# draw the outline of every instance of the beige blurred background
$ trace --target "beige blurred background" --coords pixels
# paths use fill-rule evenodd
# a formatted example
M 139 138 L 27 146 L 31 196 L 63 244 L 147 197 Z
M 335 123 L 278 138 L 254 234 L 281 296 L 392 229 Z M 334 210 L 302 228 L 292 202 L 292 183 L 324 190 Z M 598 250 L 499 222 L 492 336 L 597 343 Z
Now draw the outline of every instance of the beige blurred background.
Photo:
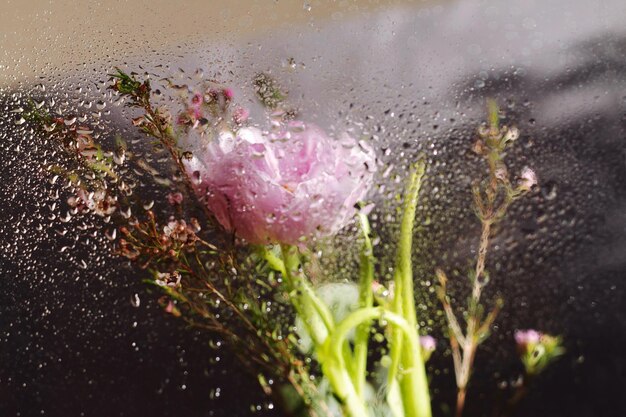
M 342 20 L 353 14 L 366 15 L 377 8 L 406 3 L 421 4 L 422 0 L 193 0 L 182 1 L 162 0 L 114 0 L 92 1 L 70 0 L 0 0 L 0 87 L 32 79 L 50 72 L 58 73 L 111 57 L 118 59 L 141 52 L 181 46 L 190 41 L 199 39 L 230 43 L 237 39 L 251 39 L 276 29 L 286 29 L 296 37 L 301 29 L 314 30 L 326 20 Z

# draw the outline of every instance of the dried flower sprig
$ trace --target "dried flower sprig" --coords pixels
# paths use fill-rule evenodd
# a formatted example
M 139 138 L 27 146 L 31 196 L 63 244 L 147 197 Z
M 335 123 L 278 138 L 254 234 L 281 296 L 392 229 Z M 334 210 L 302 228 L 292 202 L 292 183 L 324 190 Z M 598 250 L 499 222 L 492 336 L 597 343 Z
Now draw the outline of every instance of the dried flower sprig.
M 116 72 L 109 75 L 112 82 L 110 88 L 129 100 L 127 106 L 143 109 L 144 113 L 133 120 L 133 124 L 147 135 L 156 139 L 168 152 L 177 169 L 178 173 L 183 180 L 188 193 L 193 194 L 192 180 L 185 170 L 183 161 L 188 155 L 177 146 L 177 138 L 169 111 L 163 107 L 156 108 L 152 105 L 151 98 L 152 91 L 149 78 L 141 82 L 136 79 L 134 74 L 128 74 L 116 67 Z M 208 220 L 213 216 L 204 208 L 203 208 Z
M 512 202 L 526 194 L 536 183 L 536 176 L 531 169 L 525 168 L 520 182 L 516 187 L 511 183 L 504 159 L 505 149 L 513 144 L 520 134 L 516 127 L 499 126 L 499 110 L 496 103 L 490 100 L 488 104 L 489 109 L 489 123 L 478 130 L 479 138 L 472 149 L 486 161 L 489 175 L 485 183 L 475 182 L 472 187 L 475 211 L 481 223 L 481 232 L 477 257 L 474 269 L 468 273 L 472 288 L 467 307 L 466 328 L 462 330 L 447 294 L 447 275 L 439 268 L 436 273 L 438 284 L 437 295 L 443 307 L 448 324 L 448 331 L 454 365 L 457 388 L 456 416 L 461 417 L 464 408 L 468 383 L 470 379 L 477 348 L 489 335 L 491 327 L 503 304 L 499 298 L 489 313 L 485 316 L 485 309 L 481 303 L 482 291 L 489 281 L 489 273 L 485 268 L 492 227 L 503 218 Z
M 114 152 L 105 152 L 94 136 L 94 129 L 84 122 L 78 123 L 78 117 L 71 115 L 67 116 L 61 115 L 53 116 L 43 107 L 31 99 L 30 108 L 22 117 L 42 130 L 50 138 L 62 145 L 62 149 L 74 160 L 79 164 L 78 169 L 69 172 L 57 165 L 50 166 L 49 170 L 54 174 L 65 176 L 73 186 L 76 194 L 68 199 L 68 204 L 76 212 L 90 211 L 102 217 L 107 217 L 113 214 L 119 206 L 118 198 L 128 192 L 128 185 L 122 180 L 117 172 L 117 166 L 124 162 L 123 154 L 125 145 L 121 138 L 117 138 L 118 146 Z

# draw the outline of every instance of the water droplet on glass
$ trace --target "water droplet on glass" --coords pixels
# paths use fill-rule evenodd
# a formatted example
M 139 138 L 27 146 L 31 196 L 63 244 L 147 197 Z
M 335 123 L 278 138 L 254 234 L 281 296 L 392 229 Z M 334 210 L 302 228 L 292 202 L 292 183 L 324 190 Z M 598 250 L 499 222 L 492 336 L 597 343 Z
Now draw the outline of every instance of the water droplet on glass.
M 138 308 L 140 305 L 141 301 L 139 296 L 136 292 L 131 298 L 130 301 L 132 306 L 136 308 Z

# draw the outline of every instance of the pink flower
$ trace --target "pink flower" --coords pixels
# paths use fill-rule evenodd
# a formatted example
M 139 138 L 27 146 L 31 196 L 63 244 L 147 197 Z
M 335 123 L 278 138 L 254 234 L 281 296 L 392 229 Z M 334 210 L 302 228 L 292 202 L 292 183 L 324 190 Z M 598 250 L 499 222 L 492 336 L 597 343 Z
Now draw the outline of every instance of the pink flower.
M 232 116 L 235 123 L 239 125 L 243 123 L 248 119 L 249 115 L 249 111 L 245 108 L 241 107 L 237 107 L 233 112 Z
M 528 191 L 537 184 L 537 177 L 535 173 L 531 168 L 525 167 L 522 171 L 519 183 L 518 188 L 523 191 Z
M 182 278 L 180 273 L 176 271 L 172 272 L 173 273 L 165 272 L 166 273 L 157 272 L 157 275 L 155 279 L 155 283 L 160 286 L 164 287 L 177 288 L 181 285 L 181 278 Z
M 222 91 L 222 92 L 224 96 L 227 100 L 231 100 L 234 98 L 234 94 L 232 89 L 228 88 L 224 88 Z
M 514 337 L 516 342 L 518 346 L 522 351 L 526 350 L 528 346 L 533 346 L 540 342 L 542 335 L 542 333 L 532 329 L 526 330 L 515 330 Z
M 174 241 L 184 244 L 189 242 L 193 242 L 196 238 L 194 231 L 191 225 L 186 224 L 185 220 L 170 220 L 166 226 L 164 226 L 163 231 L 164 235 Z
M 517 345 L 517 349 L 527 374 L 532 375 L 539 374 L 549 364 L 565 352 L 560 336 L 554 336 L 531 329 L 527 330 L 516 330 L 514 335 Z
M 426 361 L 430 358 L 431 354 L 435 351 L 436 347 L 436 339 L 428 335 L 423 336 L 419 336 L 419 340 L 422 351 L 423 360 Z
M 87 209 L 102 217 L 108 216 L 114 213 L 117 207 L 117 200 L 104 189 L 99 189 L 93 192 L 90 192 L 84 189 L 78 189 L 77 195 L 68 199 L 68 204 L 72 207 L 82 210 Z
M 187 170 L 192 176 L 196 193 L 213 213 L 220 224 L 226 229 L 254 244 L 281 243 L 294 244 L 301 243 L 302 239 L 330 235 L 337 232 L 355 213 L 354 205 L 364 198 L 373 181 L 373 174 L 375 170 L 375 155 L 370 147 L 346 135 L 339 140 L 333 140 L 315 125 L 293 122 L 281 130 L 266 134 L 255 128 L 241 128 L 235 133 L 223 131 L 213 140 L 195 152 L 191 160 L 185 162 Z
M 179 192 L 174 192 L 176 193 L 169 193 L 167 196 L 168 202 L 172 205 L 177 205 L 182 203 L 183 199 L 183 195 Z
M 422 348 L 423 349 L 430 352 L 434 351 L 436 347 L 436 340 L 431 336 L 428 335 L 424 336 L 420 336 L 419 341 L 420 339 L 420 344 Z

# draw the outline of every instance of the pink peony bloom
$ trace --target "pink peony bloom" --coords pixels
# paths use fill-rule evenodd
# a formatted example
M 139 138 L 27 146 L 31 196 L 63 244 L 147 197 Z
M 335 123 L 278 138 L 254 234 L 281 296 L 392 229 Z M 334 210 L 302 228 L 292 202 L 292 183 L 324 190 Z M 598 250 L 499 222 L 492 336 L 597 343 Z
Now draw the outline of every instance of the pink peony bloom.
M 373 181 L 373 174 L 375 170 L 375 155 L 370 147 L 346 135 L 340 140 L 333 140 L 315 125 L 293 122 L 281 130 L 266 134 L 255 128 L 241 128 L 235 133 L 223 131 L 213 140 L 196 150 L 191 160 L 185 162 L 187 170 L 192 176 L 196 193 L 212 212 L 223 227 L 254 244 L 280 243 L 293 244 L 301 243 L 304 238 L 327 236 L 337 232 L 355 213 L 354 205 L 364 198 Z

